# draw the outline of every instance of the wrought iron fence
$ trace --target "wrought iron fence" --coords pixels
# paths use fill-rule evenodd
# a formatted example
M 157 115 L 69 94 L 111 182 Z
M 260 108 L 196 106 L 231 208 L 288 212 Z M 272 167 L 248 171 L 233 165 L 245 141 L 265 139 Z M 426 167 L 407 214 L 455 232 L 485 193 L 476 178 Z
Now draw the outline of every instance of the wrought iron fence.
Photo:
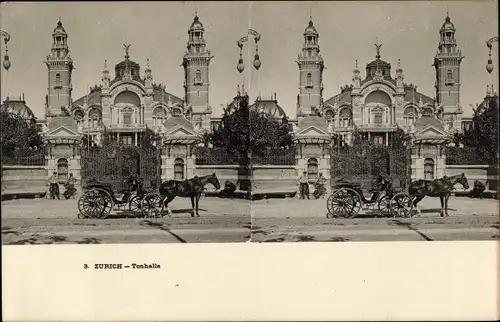
M 239 165 L 245 160 L 242 160 L 236 155 L 229 152 L 223 148 L 197 148 L 195 151 L 197 165 Z M 271 150 L 267 150 L 258 155 L 253 154 L 251 158 L 251 164 L 260 165 L 295 165 L 295 154 L 293 149 L 286 150 L 276 149 Z
M 255 165 L 295 165 L 295 153 L 294 149 L 289 149 L 285 150 L 279 149 L 274 149 L 270 150 L 267 150 L 260 155 L 252 156 L 252 164 Z
M 211 148 L 199 147 L 195 149 L 196 163 L 198 165 L 238 165 L 240 160 L 239 160 L 238 156 L 229 153 L 226 149 L 220 148 Z
M 46 160 L 45 147 L 35 149 L 25 149 L 6 152 L 2 150 L 2 165 L 11 165 L 34 166 L 42 166 L 46 165 Z
M 451 165 L 478 165 L 489 164 L 486 156 L 480 155 L 475 147 L 446 147 L 446 164 Z

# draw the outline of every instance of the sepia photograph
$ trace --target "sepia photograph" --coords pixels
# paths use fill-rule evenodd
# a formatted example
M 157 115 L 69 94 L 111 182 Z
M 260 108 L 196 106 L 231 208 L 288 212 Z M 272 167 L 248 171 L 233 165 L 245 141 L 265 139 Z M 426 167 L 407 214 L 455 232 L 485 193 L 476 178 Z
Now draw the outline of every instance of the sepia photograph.
M 436 1 L 95 1 L 1 2 L 0 7 L 0 97 L 1 165 L 2 319 L 8 321 L 241 321 L 498 320 L 499 158 L 499 117 L 498 0 Z
M 415 241 L 464 240 L 498 240 L 498 121 L 498 58 L 496 1 L 377 2 L 373 1 L 345 2 L 214 2 L 92 2 L 2 3 L 2 89 L 1 93 L 2 163 L 2 245 L 140 243 Z

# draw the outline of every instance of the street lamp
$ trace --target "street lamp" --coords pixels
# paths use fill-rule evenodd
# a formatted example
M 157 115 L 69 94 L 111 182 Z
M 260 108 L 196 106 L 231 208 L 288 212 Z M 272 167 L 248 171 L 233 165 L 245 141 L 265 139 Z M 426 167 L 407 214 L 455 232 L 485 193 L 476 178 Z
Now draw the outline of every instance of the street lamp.
M 494 68 L 493 62 L 491 58 L 491 52 L 493 44 L 493 43 L 497 42 L 498 43 L 499 38 L 497 37 L 493 37 L 487 41 L 487 46 L 489 49 L 489 58 L 486 67 L 487 72 L 491 74 Z
M 0 35 L 4 38 L 5 46 L 5 54 L 3 64 L 4 69 L 8 71 L 11 65 L 11 63 L 8 54 L 8 49 L 7 44 L 10 40 L 11 35 L 4 30 L 0 29 Z
M 248 43 L 248 35 L 253 35 L 254 39 L 255 45 L 255 54 L 253 63 L 253 67 L 258 71 L 262 64 L 260 60 L 259 54 L 258 51 L 258 42 L 260 41 L 261 35 L 256 31 L 252 29 L 248 29 L 248 34 L 247 36 L 243 37 L 239 40 L 238 39 L 237 44 L 240 49 L 239 58 L 237 66 L 237 69 L 240 74 L 244 71 L 245 67 L 243 57 L 242 59 L 242 54 L 244 43 Z

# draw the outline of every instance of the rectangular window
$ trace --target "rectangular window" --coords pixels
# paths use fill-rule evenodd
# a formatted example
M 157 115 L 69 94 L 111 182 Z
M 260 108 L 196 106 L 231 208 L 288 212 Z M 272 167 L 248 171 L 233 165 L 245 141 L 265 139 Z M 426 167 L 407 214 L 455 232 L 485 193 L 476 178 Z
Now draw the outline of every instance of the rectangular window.
M 131 114 L 127 113 L 124 113 L 123 116 L 123 124 L 131 124 Z

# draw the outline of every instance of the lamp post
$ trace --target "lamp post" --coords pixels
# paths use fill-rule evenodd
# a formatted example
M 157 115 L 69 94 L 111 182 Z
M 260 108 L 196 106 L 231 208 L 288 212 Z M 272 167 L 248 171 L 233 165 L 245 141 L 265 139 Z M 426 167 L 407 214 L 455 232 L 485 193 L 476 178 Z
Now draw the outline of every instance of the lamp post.
M 5 70 L 9 70 L 11 63 L 8 54 L 8 49 L 7 44 L 10 40 L 11 37 L 9 33 L 2 29 L 0 29 L 0 35 L 4 38 L 5 46 L 5 55 L 4 57 L 3 66 Z
M 248 34 L 247 36 L 241 38 L 237 42 L 237 44 L 240 49 L 239 58 L 237 66 L 237 69 L 240 74 L 244 71 L 245 67 L 242 53 L 244 44 L 248 42 L 248 35 L 253 35 L 254 38 L 255 46 L 255 54 L 253 64 L 253 66 L 257 72 L 259 70 L 262 64 L 260 60 L 259 54 L 258 51 L 258 42 L 260 41 L 261 35 L 256 31 L 252 29 L 248 29 Z M 242 91 L 244 95 L 244 83 L 242 86 Z
M 493 43 L 497 42 L 498 44 L 499 39 L 498 37 L 494 37 L 490 39 L 489 39 L 486 44 L 489 49 L 489 57 L 488 62 L 486 66 L 486 70 L 490 75 L 494 68 L 493 62 L 491 56 L 491 52 L 493 44 Z

